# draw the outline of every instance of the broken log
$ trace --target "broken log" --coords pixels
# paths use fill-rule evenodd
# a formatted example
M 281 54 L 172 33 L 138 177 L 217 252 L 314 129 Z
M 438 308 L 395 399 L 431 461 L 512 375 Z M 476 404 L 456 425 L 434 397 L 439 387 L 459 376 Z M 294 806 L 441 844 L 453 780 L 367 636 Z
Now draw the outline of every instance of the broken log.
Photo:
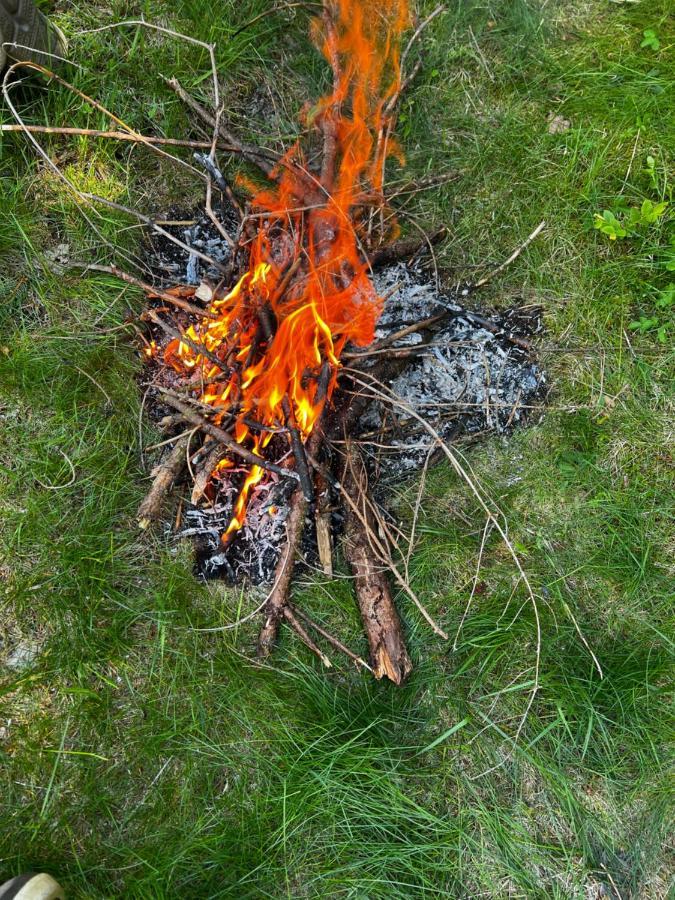
M 355 502 L 355 506 L 362 511 L 361 517 L 349 504 L 345 509 L 345 556 L 354 574 L 356 595 L 370 650 L 370 663 L 376 678 L 380 679 L 385 676 L 398 685 L 405 679 L 412 669 L 412 663 L 406 649 L 400 619 L 394 603 L 386 573 L 377 558 L 368 536 L 368 529 L 376 527 L 371 511 L 365 499 L 368 488 L 366 468 L 359 450 L 348 441 L 342 478 L 343 489 Z

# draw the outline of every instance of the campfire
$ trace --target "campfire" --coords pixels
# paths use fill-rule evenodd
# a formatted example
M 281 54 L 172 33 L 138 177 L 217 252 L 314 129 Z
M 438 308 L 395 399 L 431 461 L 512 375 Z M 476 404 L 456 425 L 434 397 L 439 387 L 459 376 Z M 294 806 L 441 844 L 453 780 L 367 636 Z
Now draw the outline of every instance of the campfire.
M 272 650 L 280 624 L 286 622 L 327 667 L 331 662 L 317 642 L 321 640 L 381 677 L 400 683 L 412 669 L 391 586 L 415 603 L 438 636 L 447 637 L 416 596 L 395 557 L 395 528 L 369 484 L 377 469 L 383 481 L 426 464 L 442 442 L 460 432 L 510 427 L 541 392 L 543 381 L 524 334 L 532 331 L 532 322 L 475 316 L 458 304 L 478 285 L 463 285 L 443 294 L 422 267 L 401 262 L 442 236 L 400 241 L 396 215 L 386 197 L 384 182 L 387 159 L 404 160 L 392 132 L 402 88 L 401 36 L 411 23 L 405 0 L 385 0 L 374 16 L 355 0 L 326 3 L 323 15 L 313 22 L 313 38 L 332 69 L 333 87 L 305 117 L 311 137 L 277 158 L 243 144 L 216 120 L 215 127 L 266 179 L 261 190 L 246 182 L 251 197 L 243 209 L 211 156 L 195 154 L 209 174 L 208 213 L 199 227 L 209 238 L 199 242 L 213 255 L 187 253 L 184 283 L 159 291 L 145 315 L 152 329 L 144 351 L 151 367 L 150 390 L 165 428 L 175 432 L 172 448 L 157 466 L 153 485 L 138 514 L 143 528 L 159 516 L 165 492 L 189 465 L 192 488 L 181 534 L 195 537 L 200 570 L 205 575 L 272 584 L 259 609 L 262 620 L 257 652 L 264 657 Z M 290 600 L 291 580 L 298 560 L 313 560 L 328 575 L 340 534 L 369 645 L 368 663 L 311 619 Z M 205 118 L 214 121 L 174 81 L 171 86 Z M 221 195 L 218 215 L 210 202 L 214 190 Z M 387 450 L 374 458 L 370 445 Z M 489 388 L 491 375 L 502 388 Z
M 541 226 L 506 261 L 478 281 L 443 288 L 433 249 L 445 231 L 400 238 L 395 196 L 431 188 L 447 178 L 430 178 L 390 193 L 384 184 L 389 159 L 405 165 L 394 131 L 399 99 L 420 65 L 405 70 L 411 48 L 442 7 L 418 24 L 405 46 L 401 40 L 413 23 L 405 0 L 381 0 L 375 11 L 356 0 L 327 0 L 312 24 L 312 38 L 332 70 L 332 90 L 303 113 L 304 138 L 281 155 L 242 142 L 223 119 L 213 53 L 214 115 L 199 105 L 174 78 L 167 83 L 213 133 L 212 142 L 187 141 L 206 178 L 206 204 L 186 230 L 180 222 L 165 226 L 90 194 L 80 197 L 125 209 L 152 227 L 156 284 L 144 283 L 115 267 L 92 266 L 144 287 L 150 301 L 143 315 L 144 406 L 166 434 L 149 491 L 137 514 L 142 529 L 161 518 L 166 494 L 188 481 L 188 495 L 181 499 L 175 528 L 180 536 L 194 538 L 200 575 L 265 585 L 263 600 L 246 616 L 261 615 L 258 654 L 268 656 L 283 622 L 329 667 L 331 662 L 323 647 L 346 654 L 354 663 L 399 684 L 412 669 L 393 591 L 415 605 L 439 638 L 448 637 L 411 587 L 407 573 L 414 539 L 401 551 L 401 528 L 386 506 L 387 486 L 445 456 L 460 474 L 465 474 L 448 444 L 460 436 L 510 429 L 540 403 L 545 384 L 528 339 L 541 326 L 533 309 L 486 316 L 466 310 L 467 298 L 509 265 L 541 230 Z M 349 566 L 369 648 L 367 661 L 307 615 L 290 598 L 294 569 L 305 564 L 332 576 L 338 556 Z M 228 183 L 217 164 L 220 150 L 240 155 L 256 172 L 257 179 Z M 472 483 L 474 496 L 511 551 L 522 581 L 530 587 L 492 507 Z M 157 144 L 126 129 L 97 135 Z M 34 63 L 21 63 L 50 76 L 74 91 L 61 77 Z

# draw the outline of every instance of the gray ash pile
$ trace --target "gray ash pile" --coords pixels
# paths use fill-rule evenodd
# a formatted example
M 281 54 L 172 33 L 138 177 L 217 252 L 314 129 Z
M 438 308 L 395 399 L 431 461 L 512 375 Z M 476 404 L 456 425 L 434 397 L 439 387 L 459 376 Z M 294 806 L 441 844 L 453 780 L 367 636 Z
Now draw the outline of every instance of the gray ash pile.
M 405 359 L 387 386 L 400 400 L 428 422 L 448 443 L 463 435 L 485 436 L 507 431 L 525 422 L 534 412 L 542 409 L 546 390 L 546 377 L 529 346 L 528 338 L 542 329 L 536 309 L 514 309 L 485 317 L 462 307 L 471 291 L 465 288 L 439 292 L 433 280 L 422 270 L 399 263 L 375 273 L 377 291 L 388 298 L 376 332 L 376 344 L 385 343 L 389 357 Z M 251 491 L 244 525 L 226 544 L 221 538 L 231 518 L 246 469 L 228 469 L 211 485 L 210 504 L 188 508 L 179 538 L 189 537 L 196 543 L 198 572 L 205 578 L 223 577 L 232 582 L 270 583 L 284 543 L 292 484 L 271 474 Z M 379 483 L 378 498 L 386 504 L 386 482 L 415 474 L 421 468 L 435 441 L 408 411 L 392 403 L 373 401 L 361 416 L 352 438 L 360 443 L 367 459 L 377 468 Z M 381 355 L 355 349 L 351 364 L 362 369 L 366 381 Z M 394 335 L 442 313 L 446 314 L 432 333 L 411 332 L 392 341 Z M 310 527 L 302 549 L 305 562 L 316 564 L 316 547 Z M 340 529 L 340 516 L 333 517 L 333 528 Z

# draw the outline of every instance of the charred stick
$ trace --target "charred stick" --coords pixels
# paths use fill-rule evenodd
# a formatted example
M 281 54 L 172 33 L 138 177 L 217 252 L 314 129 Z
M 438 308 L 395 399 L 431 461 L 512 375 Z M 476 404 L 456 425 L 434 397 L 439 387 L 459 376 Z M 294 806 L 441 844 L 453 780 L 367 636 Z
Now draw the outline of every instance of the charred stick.
M 233 453 L 249 463 L 279 475 L 299 481 L 298 473 L 281 467 L 255 454 L 241 446 L 224 430 L 203 417 L 197 412 L 165 389 L 158 386 L 155 388 L 162 393 L 164 402 L 181 412 L 185 420 L 197 426 L 204 432 L 217 440 Z
M 342 358 L 358 360 L 367 358 L 389 347 L 396 342 L 412 334 L 438 323 L 448 316 L 451 310 L 445 310 L 433 316 L 415 323 L 392 334 L 375 343 L 365 350 L 360 352 L 347 352 L 342 354 Z
M 186 458 L 189 436 L 183 436 L 177 443 L 165 459 L 154 470 L 154 479 L 151 487 L 138 509 L 137 518 L 139 527 L 144 530 L 148 528 L 152 521 L 158 520 L 161 510 L 161 506 L 165 496 L 181 473 L 186 465 Z
M 287 535 L 285 548 L 275 570 L 275 579 L 273 588 L 265 608 L 265 619 L 259 635 L 258 644 L 258 655 L 265 657 L 270 653 L 276 638 L 280 621 L 289 598 L 290 585 L 295 557 L 298 551 L 304 530 L 308 503 L 300 486 L 294 492 L 289 502 L 289 513 L 286 522 Z M 318 452 L 323 436 L 319 430 L 317 421 L 309 443 L 309 453 L 313 454 Z
M 304 446 L 301 435 L 296 422 L 291 402 L 286 393 L 281 402 L 286 426 L 288 430 L 295 461 L 296 468 L 305 499 L 309 502 L 314 502 L 314 491 Z M 261 306 L 258 311 L 258 316 L 265 338 L 269 344 L 273 337 L 273 329 L 271 321 L 271 312 L 267 306 Z
M 288 601 L 288 596 L 295 558 L 304 530 L 307 502 L 299 486 L 294 492 L 289 502 L 290 506 L 286 524 L 286 545 L 276 568 L 274 585 L 265 608 L 265 619 L 258 638 L 258 656 L 267 657 L 273 648 L 279 625 Z
M 412 663 L 407 653 L 401 625 L 386 574 L 377 560 L 369 539 L 368 529 L 374 530 L 376 526 L 370 507 L 366 501 L 367 477 L 365 465 L 358 449 L 348 442 L 342 478 L 343 489 L 352 500 L 356 509 L 347 503 L 345 510 L 345 555 L 354 575 L 357 600 L 369 644 L 371 663 L 375 677 L 379 679 L 385 676 L 398 685 L 405 679 L 412 669 Z
M 211 449 L 201 464 L 195 476 L 193 486 L 191 497 L 191 504 L 196 505 L 202 497 L 212 475 L 217 466 L 226 455 L 224 448 L 219 442 L 216 442 L 216 446 Z
M 413 256 L 428 246 L 427 239 L 433 245 L 440 242 L 446 234 L 446 229 L 444 225 L 428 235 L 426 240 L 421 240 L 417 237 L 404 238 L 379 249 L 371 255 L 370 261 L 373 268 L 379 268 Z
M 298 269 L 302 261 L 302 257 L 298 256 L 284 274 L 275 292 L 275 300 L 277 301 L 281 299 L 286 291 L 293 276 Z
M 293 612 L 315 631 L 323 637 L 337 649 L 354 661 L 358 665 L 372 672 L 372 668 L 360 657 L 352 651 L 338 639 L 308 616 L 304 611 L 297 607 L 293 607 Z
M 282 399 L 282 408 L 287 426 L 289 431 L 290 441 L 295 459 L 295 463 L 301 486 L 306 500 L 310 503 L 314 501 L 314 490 L 307 457 L 301 435 L 296 423 L 290 400 L 286 394 Z
M 243 209 L 236 198 L 229 184 L 225 179 L 221 171 L 216 165 L 211 156 L 205 153 L 195 152 L 192 157 L 204 167 L 211 177 L 219 191 L 226 196 L 230 204 L 236 212 L 241 222 L 244 217 Z
M 332 664 L 330 660 L 321 650 L 298 621 L 289 605 L 285 605 L 283 609 L 283 616 L 310 650 L 318 657 L 326 668 L 331 668 Z
M 470 312 L 463 312 L 462 315 L 486 330 L 493 334 L 501 337 L 513 344 L 528 352 L 532 350 L 532 345 L 528 340 L 524 338 L 506 331 L 497 324 L 485 318 Z

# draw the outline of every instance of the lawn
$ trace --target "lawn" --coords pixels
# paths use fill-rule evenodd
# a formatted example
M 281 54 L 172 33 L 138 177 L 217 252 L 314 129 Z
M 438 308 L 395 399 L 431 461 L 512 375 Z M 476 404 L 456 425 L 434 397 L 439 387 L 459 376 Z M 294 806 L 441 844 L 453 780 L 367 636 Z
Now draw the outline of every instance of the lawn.
M 142 233 L 123 213 L 98 210 L 92 232 L 64 184 L 21 134 L 0 134 L 0 588 L 0 765 L 3 789 L 0 835 L 0 878 L 31 868 L 53 872 L 73 897 L 353 897 L 666 898 L 672 876 L 668 746 L 673 734 L 667 691 L 672 680 L 673 506 L 673 310 L 675 306 L 675 233 L 672 198 L 675 127 L 675 23 L 669 0 L 450 0 L 423 36 L 423 65 L 404 101 L 398 133 L 414 176 L 455 172 L 452 182 L 410 198 L 403 227 L 448 225 L 438 260 L 450 277 L 469 278 L 498 264 L 545 218 L 544 234 L 477 300 L 488 310 L 526 302 L 542 306 L 546 330 L 537 343 L 552 386 L 547 412 L 524 429 L 463 448 L 463 460 L 506 515 L 512 540 L 536 592 L 542 633 L 538 693 L 514 744 L 536 663 L 536 628 L 532 606 L 522 603 L 512 562 L 494 533 L 485 544 L 479 587 L 455 645 L 453 640 L 469 597 L 486 518 L 467 487 L 445 463 L 430 471 L 410 571 L 415 588 L 452 639 L 437 639 L 405 597 L 398 598 L 415 668 L 404 688 L 376 682 L 343 664 L 327 674 L 288 630 L 267 666 L 254 665 L 255 622 L 224 630 L 252 597 L 193 577 L 190 547 L 137 531 L 134 515 L 148 483 L 150 464 L 142 449 L 162 438 L 142 416 L 135 378 L 141 367 L 132 320 L 142 309 L 143 295 L 107 276 L 59 266 L 59 258 L 107 261 L 110 240 L 132 255 L 140 250 Z M 165 83 L 173 75 L 205 102 L 209 99 L 208 55 L 202 48 L 133 26 L 81 35 L 77 32 L 139 16 L 215 44 L 228 117 L 261 144 L 293 140 L 299 109 L 327 87 L 330 75 L 308 39 L 310 10 L 298 3 L 272 10 L 264 0 L 113 0 L 105 6 L 60 0 L 48 8 L 70 39 L 71 82 L 143 133 L 194 137 L 192 118 Z M 50 159 L 77 185 L 150 214 L 197 204 L 202 189 L 190 174 L 140 147 L 86 137 L 38 136 Z M 10 94 L 26 122 L 107 128 L 107 118 L 61 86 L 36 76 Z M 365 653 L 352 593 L 344 580 L 320 583 L 307 574 L 297 588 L 314 618 L 333 624 Z M 411 515 L 418 483 L 401 486 L 396 502 L 404 519 Z M 14 121 L 0 101 L 0 121 Z

